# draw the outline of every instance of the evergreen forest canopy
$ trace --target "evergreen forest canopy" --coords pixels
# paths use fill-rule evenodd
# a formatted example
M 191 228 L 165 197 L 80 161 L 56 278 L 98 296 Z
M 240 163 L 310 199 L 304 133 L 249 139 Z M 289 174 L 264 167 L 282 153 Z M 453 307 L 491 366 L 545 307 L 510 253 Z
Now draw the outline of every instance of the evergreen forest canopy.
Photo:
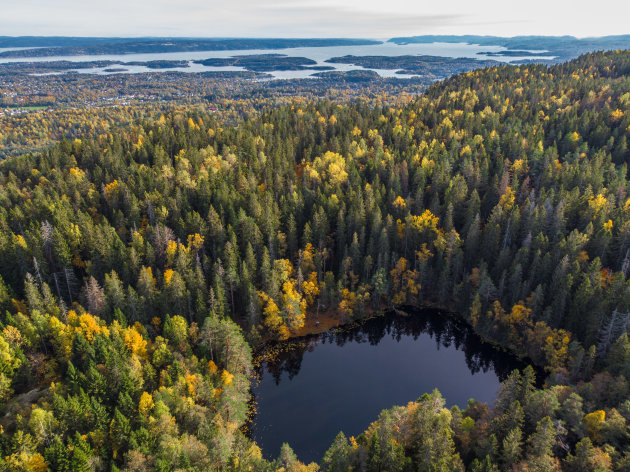
M 141 117 L 133 126 L 60 143 L 42 154 L 17 157 L 0 162 L 0 465 L 3 470 L 58 470 L 371 471 L 630 470 L 630 341 L 627 334 L 630 317 L 630 202 L 628 174 L 630 123 L 630 52 L 591 53 L 562 66 L 505 66 L 465 73 L 430 87 L 424 95 L 401 106 L 300 100 L 231 125 L 212 114 L 172 112 Z M 545 385 L 538 389 L 533 368 L 514 372 L 503 385 L 494 406 L 471 401 L 466 409 L 446 409 L 438 391 L 384 413 L 357 438 L 339 435 L 319 464 L 303 465 L 286 445 L 277 460 L 268 462 L 242 429 L 247 417 L 252 357 L 250 346 L 295 335 L 313 313 L 337 312 L 350 321 L 391 307 L 437 305 L 460 314 L 484 339 L 527 358 L 546 372 Z

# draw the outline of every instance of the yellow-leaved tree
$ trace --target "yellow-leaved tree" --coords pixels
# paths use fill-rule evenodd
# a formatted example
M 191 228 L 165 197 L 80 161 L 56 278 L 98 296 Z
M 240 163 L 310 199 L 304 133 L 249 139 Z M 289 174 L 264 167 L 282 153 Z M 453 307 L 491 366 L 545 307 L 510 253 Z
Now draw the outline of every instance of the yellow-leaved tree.
M 346 168 L 346 161 L 342 155 L 328 151 L 322 156 L 316 157 L 312 164 L 312 165 L 307 166 L 306 172 L 308 177 L 313 181 L 318 183 L 327 182 L 334 186 L 334 185 L 341 184 L 347 181 L 348 175 Z
M 263 323 L 266 329 L 275 334 L 281 339 L 286 339 L 289 337 L 290 333 L 282 318 L 280 310 L 274 300 L 261 290 L 257 292 L 262 309 L 263 315 Z
M 302 282 L 302 291 L 306 299 L 308 306 L 312 306 L 319 295 L 320 294 L 320 290 L 316 272 L 311 272 L 308 277 L 308 279 Z
M 282 285 L 283 297 L 283 310 L 288 327 L 292 330 L 298 329 L 304 326 L 307 302 L 300 293 L 296 289 L 297 282 L 293 279 L 289 279 Z
M 408 261 L 404 258 L 400 258 L 397 262 L 394 268 L 389 272 L 392 278 L 393 292 L 392 302 L 396 305 L 412 302 L 418 295 L 421 287 L 418 281 L 419 277 L 419 272 L 416 270 L 412 270 L 408 269 Z

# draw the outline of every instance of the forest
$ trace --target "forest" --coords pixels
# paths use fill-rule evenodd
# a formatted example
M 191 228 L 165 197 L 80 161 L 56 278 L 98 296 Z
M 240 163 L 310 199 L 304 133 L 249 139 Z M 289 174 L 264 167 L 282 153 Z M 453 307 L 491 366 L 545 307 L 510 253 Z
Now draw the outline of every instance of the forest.
M 11 471 L 142 471 L 146 470 L 235 471 L 630 471 L 630 280 L 630 149 L 630 51 L 591 53 L 564 64 L 493 67 L 459 74 L 429 87 L 422 95 L 395 103 L 355 98 L 340 101 L 292 97 L 251 114 L 228 118 L 201 108 L 146 111 L 126 123 L 57 142 L 48 149 L 2 160 L 0 170 L 0 469 Z M 420 393 L 418 400 L 384 411 L 364 433 L 352 438 L 340 433 L 319 463 L 302 464 L 287 443 L 278 458 L 269 462 L 246 433 L 252 353 L 267 341 L 294 337 L 311 317 L 334 315 L 353 322 L 391 309 L 433 305 L 457 314 L 484 339 L 523 358 L 531 366 L 513 372 L 503 384 L 493 406 L 471 400 L 465 409 L 447 408 L 439 391 Z
M 235 72 L 224 71 L 197 73 L 170 72 L 131 74 L 94 75 L 74 74 L 36 76 L 27 73 L 43 73 L 69 65 L 65 62 L 0 64 L 0 158 L 11 157 L 48 148 L 63 138 L 70 139 L 91 137 L 126 126 L 146 115 L 168 113 L 174 110 L 187 113 L 200 109 L 220 115 L 225 123 L 233 124 L 242 119 L 256 115 L 268 108 L 304 100 L 329 99 L 342 104 L 358 98 L 368 103 L 389 104 L 403 103 L 424 90 L 431 80 L 426 78 L 400 80 L 381 78 L 371 71 L 336 72 L 318 79 L 253 81 L 264 74 L 249 71 Z M 98 62 L 100 66 L 125 67 L 116 63 Z M 73 63 L 73 67 L 87 64 L 93 67 L 96 63 Z

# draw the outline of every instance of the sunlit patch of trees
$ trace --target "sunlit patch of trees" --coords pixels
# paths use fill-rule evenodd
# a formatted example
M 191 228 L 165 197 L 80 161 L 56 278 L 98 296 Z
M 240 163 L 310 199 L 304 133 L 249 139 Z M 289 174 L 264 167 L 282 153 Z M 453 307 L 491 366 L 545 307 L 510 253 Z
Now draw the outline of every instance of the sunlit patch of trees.
M 87 74 L 35 75 L 28 69 L 29 63 L 23 63 L 25 69 L 14 70 L 6 64 L 0 64 L 0 159 L 45 149 L 63 138 L 73 139 L 113 132 L 143 118 L 156 116 L 175 110 L 193 113 L 200 108 L 211 110 L 226 123 L 234 124 L 242 119 L 254 116 L 267 108 L 290 104 L 299 106 L 310 99 L 326 97 L 342 103 L 359 98 L 370 103 L 404 103 L 425 89 L 430 79 L 405 80 L 373 78 L 356 82 L 345 80 L 343 76 L 333 79 L 314 79 L 282 81 L 253 81 L 247 74 L 235 73 L 199 74 L 195 73 L 167 73 L 95 75 Z

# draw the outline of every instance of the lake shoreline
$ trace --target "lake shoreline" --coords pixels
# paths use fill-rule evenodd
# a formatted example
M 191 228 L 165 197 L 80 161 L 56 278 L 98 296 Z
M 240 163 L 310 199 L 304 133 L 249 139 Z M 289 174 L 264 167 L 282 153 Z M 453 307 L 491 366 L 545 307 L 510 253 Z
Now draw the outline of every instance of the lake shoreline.
M 489 345 L 494 349 L 514 356 L 524 363 L 531 364 L 539 373 L 543 373 L 543 366 L 537 364 L 525 354 L 486 337 L 479 333 L 467 319 L 456 311 L 437 302 L 425 301 L 417 306 L 410 305 L 392 306 L 383 305 L 378 308 L 368 308 L 366 315 L 356 318 L 345 320 L 335 314 L 336 310 L 328 310 L 318 315 L 308 312 L 304 327 L 292 332 L 288 338 L 284 339 L 269 337 L 256 344 L 251 346 L 255 366 L 259 356 L 264 355 L 264 351 L 272 346 L 293 341 L 307 340 L 336 329 L 354 329 L 375 318 L 386 316 L 391 313 L 395 313 L 401 316 L 414 316 L 413 311 L 420 312 L 426 310 L 435 310 L 441 312 L 454 322 L 465 325 L 475 333 L 483 343 Z
M 320 324 L 315 332 L 294 334 L 286 340 L 270 340 L 258 346 L 254 359 L 254 374 L 251 379 L 248 421 L 241 430 L 256 441 L 270 459 L 276 456 L 280 438 L 289 442 L 296 451 L 312 451 L 297 455 L 310 461 L 313 450 L 332 440 L 331 423 L 335 422 L 335 435 L 340 429 L 349 434 L 362 431 L 382 410 L 414 400 L 437 388 L 451 406 L 465 407 L 469 398 L 492 406 L 501 383 L 514 369 L 523 370 L 527 364 L 511 352 L 487 342 L 467 323 L 453 311 L 433 308 L 425 305 L 421 308 L 411 306 L 395 307 L 368 313 L 363 317 L 342 321 L 339 315 L 320 316 Z M 326 412 L 344 412 L 331 417 Z M 323 332 L 324 318 L 329 329 Z

